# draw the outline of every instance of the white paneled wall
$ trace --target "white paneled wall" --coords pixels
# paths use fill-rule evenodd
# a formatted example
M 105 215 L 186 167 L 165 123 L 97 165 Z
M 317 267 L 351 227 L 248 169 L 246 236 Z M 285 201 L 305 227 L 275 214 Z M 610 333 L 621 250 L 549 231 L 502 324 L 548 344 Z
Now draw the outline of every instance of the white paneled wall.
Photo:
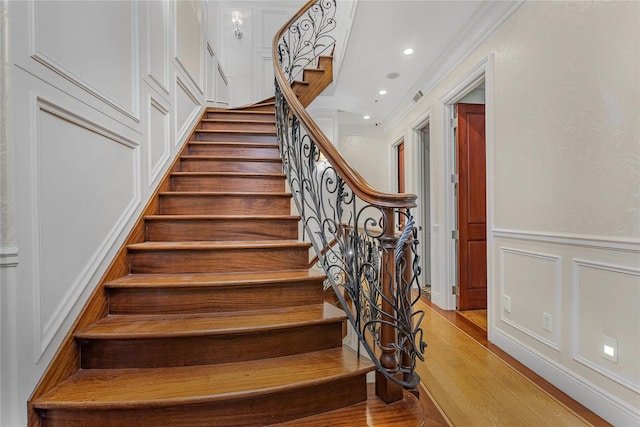
M 231 90 L 229 97 L 230 104 L 234 106 L 246 105 L 266 98 L 274 96 L 274 79 L 271 50 L 272 42 L 274 35 L 284 23 L 298 11 L 305 2 L 300 0 L 286 2 L 270 1 L 220 1 L 221 33 L 218 38 L 222 41 L 222 57 Z M 239 15 L 242 20 L 241 28 L 243 35 L 241 39 L 237 39 L 234 33 L 235 25 L 231 22 L 234 15 Z
M 10 235 L 18 236 L 11 242 L 1 241 L 0 324 L 2 331 L 0 373 L 2 380 L 0 426 L 26 426 L 26 401 L 89 295 L 95 287 L 206 105 L 222 105 L 229 91 L 218 55 L 217 25 L 207 20 L 218 15 L 216 1 L 128 1 L 77 2 L 59 1 L 27 1 L 2 3 L 3 18 L 10 13 L 11 32 L 3 35 L 3 102 L 12 99 L 2 117 L 13 117 L 2 133 L 1 152 L 11 152 L 11 159 L 2 156 L 4 187 L 13 190 L 12 205 L 4 203 L 1 218 L 14 218 Z M 13 97 L 5 96 L 7 86 Z

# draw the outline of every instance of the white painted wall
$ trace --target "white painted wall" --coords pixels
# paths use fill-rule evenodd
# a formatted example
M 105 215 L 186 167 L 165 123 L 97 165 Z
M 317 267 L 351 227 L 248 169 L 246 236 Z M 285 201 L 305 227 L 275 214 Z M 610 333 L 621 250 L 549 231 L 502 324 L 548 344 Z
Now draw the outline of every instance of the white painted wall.
M 2 29 L 2 127 L 0 145 L 1 186 L 0 309 L 1 350 L 0 355 L 1 399 L 0 425 L 9 427 L 26 425 L 26 402 L 61 341 L 123 241 L 206 104 L 219 105 L 228 92 L 220 73 L 221 62 L 209 52 L 219 49 L 216 23 L 207 24 L 211 16 L 216 16 L 217 2 L 185 1 L 6 2 L 0 2 Z
M 281 1 L 251 1 L 237 0 L 235 1 L 220 1 L 221 32 L 219 36 L 222 46 L 221 58 L 225 66 L 230 88 L 229 101 L 232 106 L 247 105 L 274 96 L 274 79 L 271 49 L 273 38 L 282 25 L 296 13 L 305 2 L 301 0 Z M 244 34 L 240 40 L 236 38 L 234 32 L 235 26 L 232 22 L 232 17 L 236 14 L 240 16 L 243 22 L 240 28 Z
M 527 2 L 450 73 L 387 133 L 386 147 L 404 135 L 408 159 L 417 155 L 413 128 L 422 115 L 429 114 L 434 196 L 433 225 L 441 228 L 433 265 L 444 265 L 450 231 L 445 207 L 450 186 L 446 163 L 448 147 L 444 147 L 446 110 L 442 100 L 479 64 L 494 52 L 487 76 L 488 185 L 489 339 L 614 425 L 637 425 L 640 421 L 640 198 L 640 67 L 640 4 L 636 2 Z M 616 364 L 601 356 L 604 335 L 618 339 L 618 360 Z M 407 161 L 408 192 L 418 188 L 416 164 Z M 444 291 L 450 287 L 443 274 L 436 274 L 434 286 Z M 552 332 L 542 329 L 543 313 L 552 314 Z M 511 313 L 503 312 L 502 295 L 511 296 Z

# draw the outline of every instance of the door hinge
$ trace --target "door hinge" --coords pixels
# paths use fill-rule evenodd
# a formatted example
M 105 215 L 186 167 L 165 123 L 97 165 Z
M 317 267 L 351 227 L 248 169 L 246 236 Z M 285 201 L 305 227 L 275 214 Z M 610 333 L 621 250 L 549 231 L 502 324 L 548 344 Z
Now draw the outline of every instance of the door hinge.
M 456 117 L 452 117 L 454 118 L 451 118 L 450 126 L 454 129 L 457 128 L 458 122 Z
M 452 295 L 456 295 L 457 297 L 458 293 L 458 286 L 452 286 L 451 291 L 452 291 Z
M 454 184 L 458 184 L 458 174 L 452 174 L 451 177 L 451 183 Z
M 452 230 L 452 239 L 457 240 L 459 239 L 459 231 L 457 230 Z

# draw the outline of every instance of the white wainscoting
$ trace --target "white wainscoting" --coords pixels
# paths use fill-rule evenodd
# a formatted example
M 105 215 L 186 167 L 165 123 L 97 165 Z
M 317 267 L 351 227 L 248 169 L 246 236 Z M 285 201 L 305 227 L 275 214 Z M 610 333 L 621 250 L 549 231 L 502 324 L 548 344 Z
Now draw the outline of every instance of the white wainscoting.
M 134 120 L 139 122 L 139 97 L 138 31 L 137 2 L 99 2 L 99 8 L 89 2 L 30 2 L 31 57 L 89 93 Z M 115 27 L 119 31 L 112 31 Z
M 500 320 L 559 352 L 559 332 L 561 328 L 560 298 L 561 292 L 561 258 L 558 256 L 505 247 L 500 247 L 500 271 L 499 276 L 501 296 L 507 295 L 511 300 L 510 312 L 505 311 L 501 298 L 500 311 Z M 553 314 L 551 333 L 543 328 L 542 313 Z
M 640 359 L 637 354 L 640 347 L 640 269 L 630 268 L 601 262 L 573 259 L 573 300 L 574 312 L 572 325 L 573 347 L 573 355 L 575 360 L 635 392 L 640 394 Z M 616 339 L 619 345 L 617 352 L 617 362 L 602 357 L 604 335 Z
M 140 202 L 140 176 L 138 143 L 43 98 L 36 98 L 35 103 L 35 123 L 31 148 L 35 166 L 32 170 L 32 191 L 34 207 L 32 214 L 35 261 L 33 266 L 35 284 L 34 303 L 36 319 L 36 363 L 42 355 L 120 233 Z M 69 268 L 68 262 L 73 262 L 74 268 Z
M 203 36 L 204 14 L 199 2 L 191 0 L 186 0 L 174 2 L 176 10 L 176 26 L 175 59 L 178 67 L 197 89 L 199 95 L 204 95 L 203 86 L 205 45 Z
M 171 125 L 169 112 L 171 107 L 159 98 L 157 99 L 148 94 L 147 97 L 147 130 L 145 133 L 147 152 L 148 184 L 150 187 L 158 179 L 164 167 L 169 160 L 171 149 L 170 140 L 171 136 L 170 127 Z
M 640 242 L 630 238 L 611 236 L 592 236 L 522 230 L 493 229 L 494 247 L 492 258 L 499 278 L 499 291 L 495 292 L 492 301 L 498 321 L 491 328 L 492 341 L 497 345 L 573 398 L 613 424 L 623 426 L 640 424 L 640 380 Z M 602 336 L 614 337 L 618 342 L 618 363 L 602 358 Z M 554 314 L 553 333 L 559 335 L 548 337 L 541 333 L 543 311 Z M 511 298 L 511 313 L 503 312 L 503 297 L 507 293 Z
M 192 92 L 179 76 L 177 76 L 175 83 L 175 97 L 174 104 L 175 112 L 174 116 L 176 133 L 175 142 L 177 144 L 185 139 L 189 131 L 195 118 L 197 118 L 201 103 L 197 95 Z
M 170 92 L 169 58 L 170 36 L 169 32 L 170 24 L 170 17 L 169 2 L 163 1 L 150 1 L 145 3 L 147 10 L 147 35 L 146 43 L 147 53 L 147 65 L 146 74 L 150 80 L 154 82 L 158 89 L 168 96 Z

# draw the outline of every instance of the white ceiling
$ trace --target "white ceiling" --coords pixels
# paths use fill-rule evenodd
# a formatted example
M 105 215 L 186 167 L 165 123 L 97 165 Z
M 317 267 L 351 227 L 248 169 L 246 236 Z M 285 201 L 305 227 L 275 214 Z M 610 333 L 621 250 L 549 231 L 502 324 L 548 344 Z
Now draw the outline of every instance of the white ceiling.
M 338 109 L 340 134 L 357 134 L 380 133 L 412 105 L 412 98 L 419 89 L 426 94 L 445 74 L 484 39 L 518 7 L 520 1 L 451 1 L 401 0 L 392 1 L 372 0 L 359 0 L 343 62 L 338 73 L 337 82 L 331 95 L 321 96 L 311 105 L 311 109 Z M 413 47 L 414 53 L 408 56 L 403 54 L 403 49 Z M 399 77 L 392 79 L 386 77 L 391 73 L 398 73 Z M 380 89 L 388 90 L 386 95 L 377 94 Z M 372 116 L 369 120 L 362 119 L 364 115 Z

